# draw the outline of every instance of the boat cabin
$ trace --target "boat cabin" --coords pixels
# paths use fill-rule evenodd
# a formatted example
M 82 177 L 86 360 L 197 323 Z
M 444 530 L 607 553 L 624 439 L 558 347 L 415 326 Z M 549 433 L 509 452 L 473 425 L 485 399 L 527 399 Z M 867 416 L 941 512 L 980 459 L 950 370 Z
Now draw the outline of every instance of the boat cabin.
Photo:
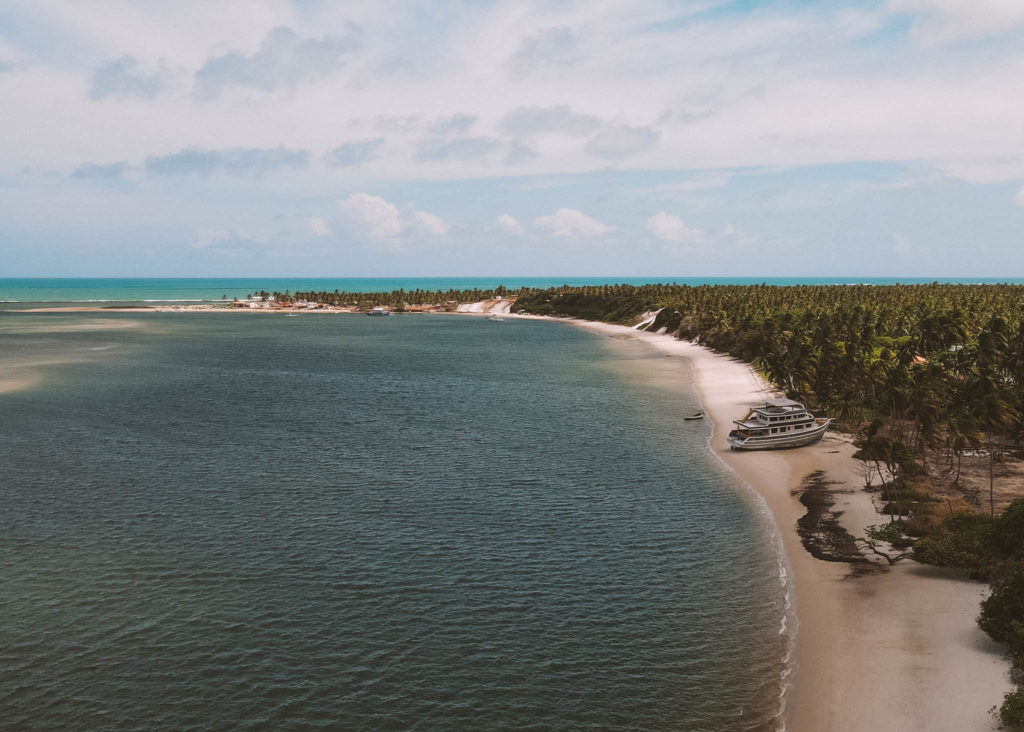
M 803 404 L 786 398 L 775 398 L 767 401 L 764 405 L 752 408 L 743 420 L 733 420 L 738 427 L 729 433 L 729 442 L 734 448 L 745 449 L 797 446 L 820 438 L 831 420 L 817 419 L 809 413 Z

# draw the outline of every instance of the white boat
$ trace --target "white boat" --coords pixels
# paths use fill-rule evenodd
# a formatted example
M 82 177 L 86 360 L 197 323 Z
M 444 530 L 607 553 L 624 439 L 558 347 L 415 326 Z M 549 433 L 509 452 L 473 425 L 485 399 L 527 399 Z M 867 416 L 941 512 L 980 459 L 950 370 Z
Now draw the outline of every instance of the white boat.
M 389 310 L 387 308 L 380 306 L 376 306 L 367 311 L 366 315 L 377 316 L 386 316 L 390 314 Z
M 729 432 L 728 441 L 732 450 L 753 450 L 797 447 L 813 443 L 821 439 L 832 420 L 827 418 L 816 418 L 808 412 L 804 404 L 788 399 L 781 398 L 769 400 L 762 406 L 754 407 L 743 420 L 734 420 L 737 428 Z

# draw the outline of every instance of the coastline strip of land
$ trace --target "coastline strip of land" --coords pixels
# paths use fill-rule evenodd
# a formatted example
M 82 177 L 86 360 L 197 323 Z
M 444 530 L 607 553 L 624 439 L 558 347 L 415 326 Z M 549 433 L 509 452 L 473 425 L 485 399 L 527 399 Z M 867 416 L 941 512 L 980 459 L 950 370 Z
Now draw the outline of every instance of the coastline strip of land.
M 851 537 L 863 537 L 867 526 L 885 523 L 868 494 L 850 437 L 832 434 L 816 445 L 787 451 L 746 453 L 729 451 L 726 437 L 732 420 L 742 417 L 748 407 L 774 394 L 749 365 L 691 343 L 622 326 L 567 319 L 577 327 L 610 336 L 637 338 L 659 351 L 688 360 L 704 407 L 715 426 L 710 449 L 766 500 L 778 527 L 793 573 L 799 623 L 795 685 L 789 696 L 787 729 L 791 732 L 837 732 L 871 730 L 878 732 L 997 730 L 997 721 L 989 712 L 1011 688 L 1009 666 L 1000 649 L 974 622 L 987 586 L 964 579 L 959 573 L 905 562 L 890 567 L 879 557 L 871 557 L 873 571 L 864 572 L 860 563 L 816 559 L 805 547 L 797 525 L 808 509 L 800 500 L 807 477 L 813 474 L 827 487 L 831 501 L 827 512 Z

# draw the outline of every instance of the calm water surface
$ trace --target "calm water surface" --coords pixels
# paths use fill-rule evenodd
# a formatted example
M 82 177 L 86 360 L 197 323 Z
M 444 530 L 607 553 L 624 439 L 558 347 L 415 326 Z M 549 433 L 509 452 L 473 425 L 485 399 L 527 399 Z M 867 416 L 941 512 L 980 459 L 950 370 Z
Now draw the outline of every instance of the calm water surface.
M 640 344 L 615 341 L 552 323 L 443 316 L 301 316 L 226 314 L 0 314 L 0 368 L 43 374 L 41 383 L 0 398 L 0 727 L 51 729 L 216 729 L 495 730 L 499 729 L 774 730 L 787 640 L 778 634 L 785 603 L 778 560 L 758 507 L 706 451 L 710 425 L 680 420 L 698 405 L 682 361 L 649 355 Z

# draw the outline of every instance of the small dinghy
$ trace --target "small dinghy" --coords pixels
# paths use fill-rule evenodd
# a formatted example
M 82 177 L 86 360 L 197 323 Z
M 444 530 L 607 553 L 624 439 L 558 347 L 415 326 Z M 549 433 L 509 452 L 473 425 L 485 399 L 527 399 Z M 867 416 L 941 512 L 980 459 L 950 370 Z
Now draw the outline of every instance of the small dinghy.
M 691 415 L 684 418 L 686 420 L 695 420 L 704 419 L 705 415 L 704 411 L 699 411 Z

